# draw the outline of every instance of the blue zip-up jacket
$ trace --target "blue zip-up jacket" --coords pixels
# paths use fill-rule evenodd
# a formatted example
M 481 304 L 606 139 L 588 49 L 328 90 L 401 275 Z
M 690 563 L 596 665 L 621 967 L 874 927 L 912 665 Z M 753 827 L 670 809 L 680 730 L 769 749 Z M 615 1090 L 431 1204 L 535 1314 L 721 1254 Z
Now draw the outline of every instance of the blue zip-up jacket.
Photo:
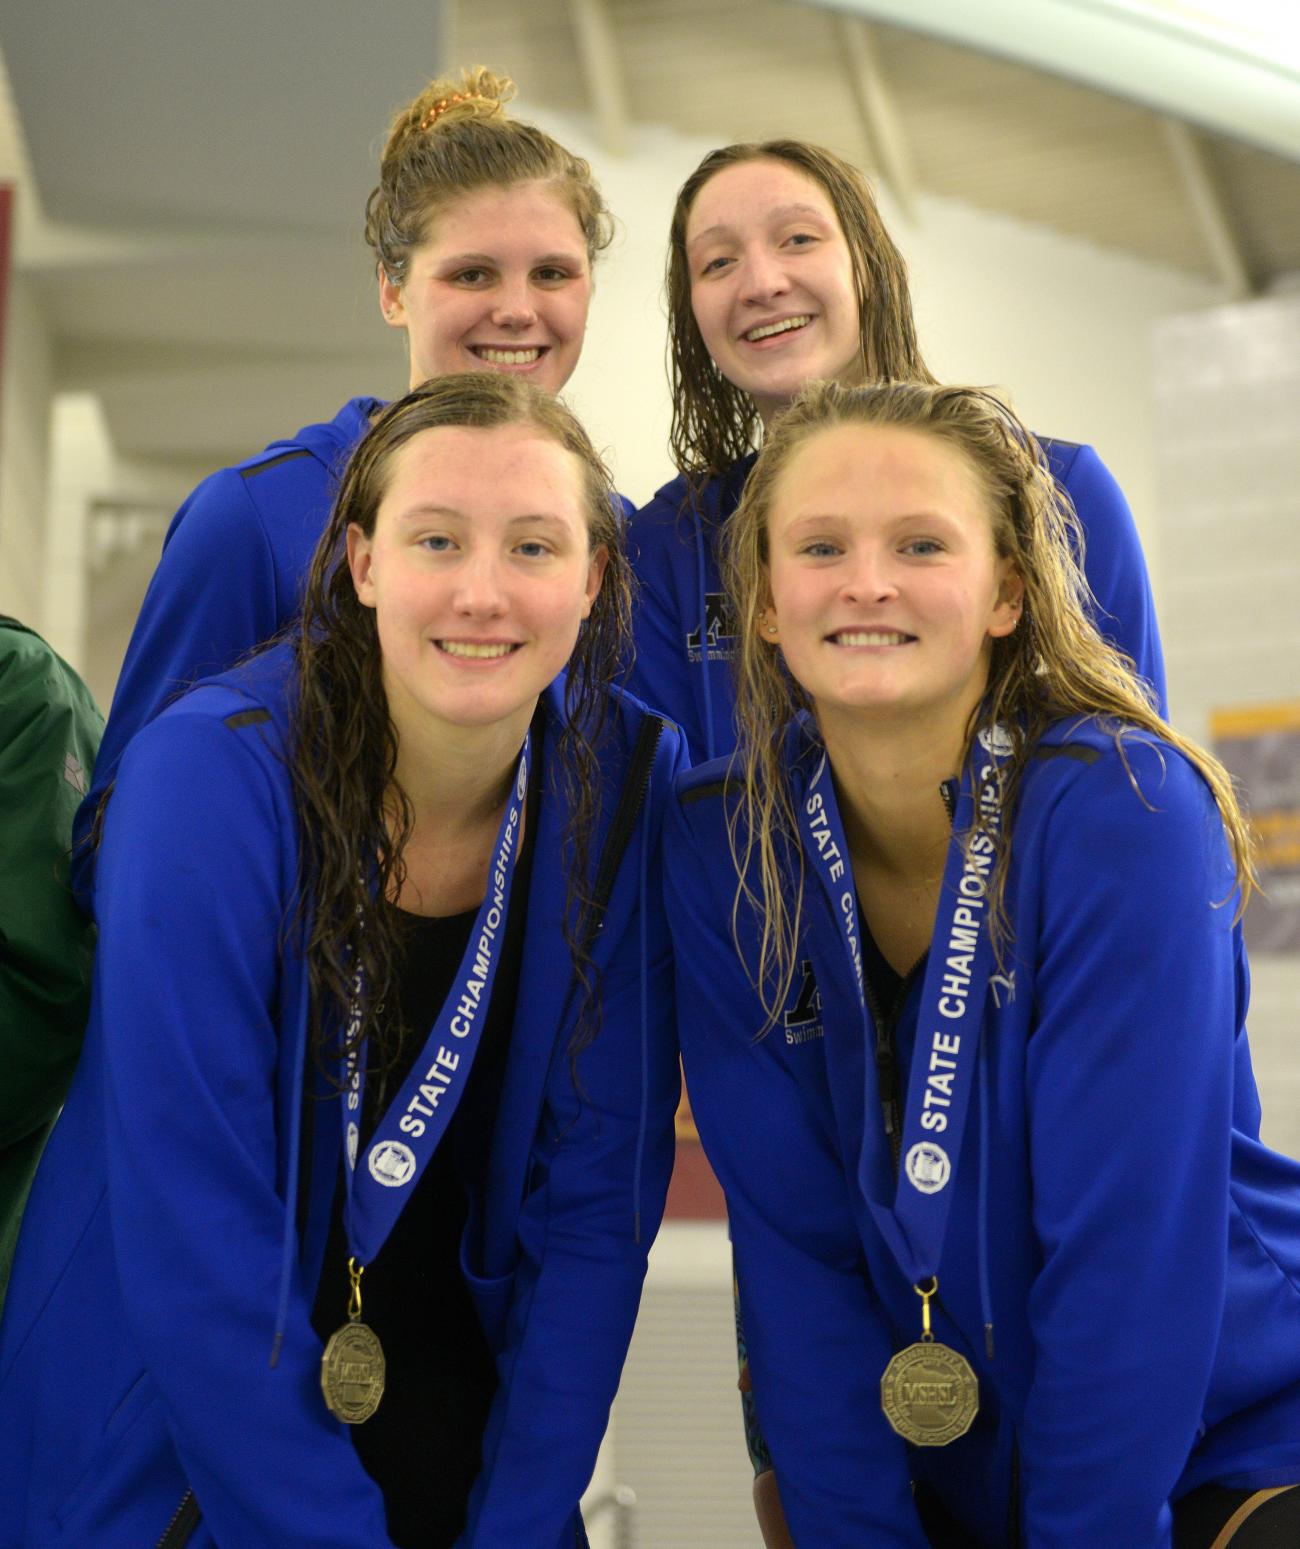
M 736 878 L 728 837 L 725 760 L 683 775 L 665 833 L 665 870 L 685 1071 L 699 1134 L 727 1195 L 755 1399 L 795 1543 L 823 1549 L 925 1549 L 908 1480 L 924 1480 L 984 1549 L 1170 1549 L 1170 1501 L 1205 1481 L 1244 1488 L 1300 1482 L 1300 1166 L 1259 1143 L 1260 1110 L 1244 1032 L 1248 980 L 1223 833 L 1208 788 L 1179 752 L 1134 734 L 1126 740 L 1127 769 L 1110 736 L 1084 724 L 1053 729 L 1027 767 L 1017 814 L 1006 902 L 1014 937 L 1006 978 L 988 987 L 977 1076 L 940 1266 L 935 1336 L 963 1354 L 979 1377 L 981 1409 L 969 1434 L 939 1449 L 908 1449 L 881 1414 L 881 1375 L 892 1354 L 920 1337 L 920 1301 L 888 1250 L 868 1202 L 892 1203 L 896 1180 L 877 1079 L 874 1012 L 865 1031 L 848 952 L 811 864 L 805 874 L 796 978 L 782 1016 L 762 1040 L 763 1013 L 731 937 Z M 788 769 L 796 811 L 821 751 L 801 728 L 789 738 Z M 923 975 L 913 973 L 895 1037 L 905 1093 Z M 742 906 L 737 923 L 750 962 L 756 961 L 759 920 Z
M 309 425 L 242 462 L 209 475 L 182 503 L 167 532 L 160 560 L 141 607 L 119 677 L 91 785 L 74 821 L 73 886 L 84 911 L 91 912 L 94 854 L 88 842 L 95 813 L 131 737 L 182 691 L 233 666 L 288 625 L 299 614 L 308 568 L 328 520 L 347 459 L 385 403 L 360 396 L 346 402 L 330 422 Z M 625 515 L 631 503 L 619 496 Z
M 639 585 L 634 621 L 636 657 L 628 684 L 646 703 L 670 714 L 684 730 L 693 763 L 729 754 L 735 745 L 732 657 L 735 653 L 734 622 L 721 582 L 717 547 L 722 526 L 738 505 L 756 456 L 751 455 L 706 483 L 696 510 L 684 475 L 667 484 L 630 521 L 629 548 Z M 1165 672 L 1149 578 L 1133 517 L 1118 485 L 1092 447 L 1042 438 L 1041 443 L 1059 486 L 1071 497 L 1085 536 L 1084 570 L 1097 603 L 1096 623 L 1101 634 L 1134 661 L 1139 675 L 1155 688 L 1161 713 L 1166 714 Z
M 330 422 L 309 425 L 244 461 L 210 474 L 183 501 L 170 525 L 123 661 L 92 782 L 74 822 L 73 884 L 83 908 L 90 912 L 94 855 L 87 842 L 100 797 L 113 780 L 126 744 L 162 707 L 195 683 L 224 671 L 273 636 L 299 613 L 302 589 L 314 550 L 328 521 L 339 478 L 350 454 L 383 402 L 361 396 L 347 401 Z
M 308 982 L 293 923 L 298 854 L 290 777 L 283 761 L 292 675 L 285 646 L 182 697 L 135 738 L 121 761 L 95 877 L 100 938 L 86 1050 L 34 1185 L 0 1335 L 0 1547 L 16 1549 L 150 1549 L 190 1488 L 202 1516 L 187 1549 L 388 1549 L 383 1498 L 320 1396 L 321 1345 L 310 1323 L 340 1161 L 339 1117 L 307 1049 Z M 617 1384 L 671 1170 L 678 1077 L 668 936 L 661 901 L 660 822 L 681 757 L 679 736 L 620 695 L 601 759 L 606 787 L 591 857 L 600 858 L 624 784 L 646 782 L 592 954 L 602 974 L 601 1031 L 576 1064 L 583 1094 L 576 1092 L 567 1053 L 581 1001 L 561 934 L 566 868 L 560 835 L 565 811 L 546 764 L 563 718 L 561 682 L 546 691 L 539 809 L 515 1022 L 483 1194 L 472 1199 L 461 1263 L 496 1359 L 499 1379 L 460 1549 L 570 1549 L 585 1542 L 575 1505 L 590 1476 Z

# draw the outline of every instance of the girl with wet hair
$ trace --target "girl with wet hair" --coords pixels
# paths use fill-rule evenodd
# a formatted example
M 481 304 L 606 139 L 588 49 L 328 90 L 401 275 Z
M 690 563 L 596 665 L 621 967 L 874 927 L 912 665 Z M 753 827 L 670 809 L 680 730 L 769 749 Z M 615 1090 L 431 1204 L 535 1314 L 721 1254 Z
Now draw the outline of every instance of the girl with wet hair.
M 637 658 L 631 682 L 636 692 L 679 720 L 695 759 L 718 757 L 735 746 L 734 693 L 730 668 L 739 639 L 719 573 L 719 545 L 751 471 L 763 427 L 813 380 L 933 382 L 917 338 L 906 265 L 885 227 L 863 174 L 833 152 L 801 141 L 783 139 L 730 146 L 710 153 L 684 183 L 673 211 L 668 253 L 669 371 L 673 408 L 671 447 L 680 474 L 634 517 L 630 542 L 640 588 L 635 627 Z M 1146 568 L 1131 514 L 1114 480 L 1091 447 L 1044 439 L 1051 472 L 1079 515 L 1084 567 L 1099 628 L 1133 663 L 1163 705 L 1163 665 Z
M 629 573 L 608 475 L 575 418 L 545 391 L 504 374 L 469 373 L 434 379 L 379 414 L 354 453 L 312 564 L 297 633 L 171 704 L 131 741 L 107 806 L 94 880 L 99 955 L 87 1047 L 31 1196 L 0 1335 L 0 1546 L 51 1549 L 285 1549 L 564 1549 L 587 1542 L 577 1508 L 608 1420 L 671 1170 L 678 1072 L 660 854 L 660 822 L 682 755 L 677 730 L 607 685 L 627 647 Z
M 380 158 L 379 180 L 366 205 L 366 238 L 375 258 L 381 316 L 406 338 L 409 386 L 444 373 L 488 370 L 529 380 L 553 393 L 565 386 L 580 357 L 591 294 L 593 263 L 612 238 L 612 221 L 588 166 L 540 129 L 510 117 L 507 106 L 515 91 L 510 79 L 480 68 L 435 81 L 396 114 Z M 341 466 L 383 404 L 371 396 L 351 398 L 330 421 L 305 427 L 244 462 L 212 474 L 185 500 L 173 521 L 123 663 L 91 790 L 78 815 L 74 881 L 88 902 L 93 851 L 84 841 L 127 742 L 164 704 L 195 681 L 222 671 L 293 620 L 301 602 L 305 572 L 326 522 Z
M 694 761 L 729 754 L 736 739 L 734 668 L 739 630 L 720 573 L 720 548 L 752 468 L 763 430 L 803 387 L 814 380 L 933 382 L 918 341 L 906 267 L 860 170 L 827 149 L 798 140 L 780 139 L 725 147 L 708 154 L 684 183 L 673 210 L 668 252 L 669 372 L 673 406 L 671 447 L 680 474 L 632 518 L 629 543 L 639 585 L 634 627 L 637 657 L 628 683 L 649 703 L 664 707 L 682 726 Z M 1149 582 L 1136 529 L 1122 493 L 1092 447 L 1044 439 L 1052 475 L 1079 515 L 1078 537 L 1098 627 L 1134 664 L 1161 707 L 1164 703 L 1164 670 Z M 756 1470 L 755 1498 L 771 1549 L 787 1549 L 742 1354 L 742 1387 L 748 1447 Z
M 723 575 L 735 609 L 738 751 L 681 777 L 665 836 L 666 896 L 674 941 L 682 1055 L 700 1137 L 726 1192 L 757 1409 L 792 1542 L 824 1549 L 1116 1545 L 1142 1549 L 1285 1549 L 1300 1536 L 1300 1164 L 1266 1150 L 1244 1029 L 1248 978 L 1238 919 L 1253 887 L 1248 836 L 1226 771 L 1158 716 L 1131 664 L 1098 631 L 1078 557 L 1077 524 L 1044 451 L 1006 408 L 979 390 L 909 383 L 848 387 L 811 386 L 775 421 L 723 536 Z

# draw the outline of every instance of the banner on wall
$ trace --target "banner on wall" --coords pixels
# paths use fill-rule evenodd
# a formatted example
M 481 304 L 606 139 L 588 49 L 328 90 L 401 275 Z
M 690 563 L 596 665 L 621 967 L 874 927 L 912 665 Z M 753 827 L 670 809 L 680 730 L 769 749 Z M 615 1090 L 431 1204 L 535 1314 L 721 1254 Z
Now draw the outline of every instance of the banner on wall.
M 1300 953 L 1300 700 L 1280 703 L 1218 710 L 1211 713 L 1210 729 L 1216 753 L 1239 784 L 1256 842 L 1256 861 L 1264 896 L 1253 896 L 1243 923 L 1249 950 Z

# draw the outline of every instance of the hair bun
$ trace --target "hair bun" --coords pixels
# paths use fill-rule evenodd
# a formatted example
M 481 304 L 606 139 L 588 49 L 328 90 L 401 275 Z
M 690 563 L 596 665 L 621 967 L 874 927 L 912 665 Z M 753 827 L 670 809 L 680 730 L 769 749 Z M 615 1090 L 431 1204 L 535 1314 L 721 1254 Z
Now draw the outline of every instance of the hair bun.
M 591 259 L 608 244 L 613 233 L 609 216 L 588 164 L 539 128 L 512 117 L 504 107 L 516 94 L 513 80 L 478 65 L 432 81 L 394 116 L 380 159 L 379 180 L 366 203 L 366 237 L 386 278 L 398 287 L 406 282 L 410 252 L 426 239 L 435 213 L 457 197 L 486 187 L 507 188 L 533 181 L 548 182 L 575 213 Z
M 515 96 L 515 85 L 508 76 L 498 75 L 483 66 L 462 70 L 458 80 L 449 77 L 433 80 L 410 105 L 406 115 L 408 124 L 415 120 L 415 133 L 425 133 L 439 121 L 503 115 L 504 104 Z

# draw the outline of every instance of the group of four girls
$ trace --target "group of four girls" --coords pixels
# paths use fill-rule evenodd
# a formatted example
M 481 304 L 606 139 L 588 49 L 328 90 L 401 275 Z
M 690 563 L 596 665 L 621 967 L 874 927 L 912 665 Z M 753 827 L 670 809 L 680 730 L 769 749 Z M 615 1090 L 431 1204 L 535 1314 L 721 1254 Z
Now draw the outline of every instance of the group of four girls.
M 676 480 L 630 521 L 583 429 L 554 397 L 576 366 L 608 215 L 584 162 L 503 110 L 509 84 L 483 70 L 431 85 L 394 122 L 366 214 L 385 318 L 407 334 L 411 392 L 388 408 L 369 397 L 199 485 L 173 523 L 129 651 L 81 824 L 75 874 L 100 936 L 84 1057 L 32 1191 L 0 1335 L 0 1547 L 560 1549 L 587 1542 L 578 1510 L 614 1396 L 671 1170 L 679 1038 L 700 1133 L 727 1193 L 772 1533 L 813 1549 L 940 1545 L 1205 1549 L 1294 1543 L 1300 1506 L 1300 1168 L 1264 1149 L 1243 1029 L 1247 980 L 1237 917 L 1251 886 L 1244 824 L 1220 767 L 1161 720 L 1162 669 L 1145 567 L 1124 499 L 1090 448 L 1034 440 L 997 401 L 932 381 L 916 341 L 904 267 L 857 172 L 799 141 L 732 147 L 706 158 L 679 195 L 668 258 Z

